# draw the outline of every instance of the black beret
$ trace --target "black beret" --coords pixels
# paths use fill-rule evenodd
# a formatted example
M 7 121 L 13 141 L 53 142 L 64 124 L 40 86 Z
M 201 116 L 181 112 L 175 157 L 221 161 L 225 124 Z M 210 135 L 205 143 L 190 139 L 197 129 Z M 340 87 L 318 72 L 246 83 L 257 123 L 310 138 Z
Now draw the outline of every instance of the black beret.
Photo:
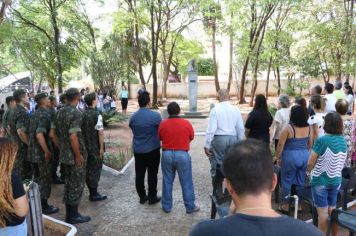
M 65 92 L 66 96 L 73 96 L 81 94 L 80 93 L 78 89 L 76 88 L 70 88 Z
M 92 101 L 96 99 L 96 94 L 97 93 L 93 92 L 91 93 L 90 93 L 84 96 L 84 101 L 87 103 Z
M 18 99 L 23 95 L 27 93 L 27 91 L 23 89 L 18 89 L 13 92 L 13 97 L 17 100 Z
M 35 100 L 37 103 L 42 99 L 46 97 L 48 97 L 48 93 L 44 92 L 43 93 L 39 93 L 35 96 Z

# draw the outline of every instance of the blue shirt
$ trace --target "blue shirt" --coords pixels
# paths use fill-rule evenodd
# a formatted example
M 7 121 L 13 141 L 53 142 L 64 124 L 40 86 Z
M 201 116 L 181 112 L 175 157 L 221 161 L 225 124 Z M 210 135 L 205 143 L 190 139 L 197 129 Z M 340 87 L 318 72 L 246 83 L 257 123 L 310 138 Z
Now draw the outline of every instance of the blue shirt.
M 158 129 L 162 119 L 159 113 L 152 111 L 147 108 L 141 108 L 136 112 L 134 113 L 130 119 L 129 125 L 133 133 L 133 149 L 134 153 L 148 153 L 159 148 L 160 148 L 160 142 L 158 134 Z

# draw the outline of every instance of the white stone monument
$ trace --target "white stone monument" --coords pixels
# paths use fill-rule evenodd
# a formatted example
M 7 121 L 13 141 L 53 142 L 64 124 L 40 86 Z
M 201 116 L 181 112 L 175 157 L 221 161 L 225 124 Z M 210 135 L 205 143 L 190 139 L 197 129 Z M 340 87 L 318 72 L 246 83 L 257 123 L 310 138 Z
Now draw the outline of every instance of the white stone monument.
M 188 68 L 187 72 L 188 72 L 189 100 L 189 112 L 186 112 L 185 115 L 188 116 L 199 116 L 202 114 L 196 111 L 198 111 L 197 106 L 198 85 L 198 70 L 197 66 L 195 62 L 195 59 L 191 59 L 188 64 Z

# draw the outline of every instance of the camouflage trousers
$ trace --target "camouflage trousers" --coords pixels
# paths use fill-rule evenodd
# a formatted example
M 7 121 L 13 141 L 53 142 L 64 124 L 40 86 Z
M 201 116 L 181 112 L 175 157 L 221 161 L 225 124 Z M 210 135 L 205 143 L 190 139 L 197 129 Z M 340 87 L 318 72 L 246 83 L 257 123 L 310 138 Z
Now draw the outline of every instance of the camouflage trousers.
M 96 155 L 88 154 L 87 164 L 86 173 L 86 183 L 89 189 L 90 188 L 98 188 L 98 185 L 100 178 L 103 162 L 99 155 Z
M 47 201 L 50 196 L 51 192 L 52 177 L 51 173 L 52 161 L 47 162 L 43 161 L 44 162 L 35 163 L 33 164 L 34 172 L 34 180 L 39 186 L 40 193 L 41 199 L 46 199 Z
M 63 165 L 64 169 L 65 181 L 64 194 L 63 201 L 65 204 L 72 205 L 78 205 L 81 199 L 83 193 L 84 187 L 86 170 L 86 166 L 84 164 L 84 166 L 80 168 L 75 166 L 76 165 Z
M 54 178 L 57 174 L 57 170 L 59 165 L 59 150 L 56 148 L 54 148 L 53 155 L 52 173 L 52 175 Z M 60 170 L 61 178 L 64 179 L 64 169 L 63 164 L 60 164 Z
M 32 179 L 33 175 L 33 172 L 32 163 L 27 160 L 27 149 L 25 150 L 21 150 L 19 149 L 17 153 L 13 169 L 14 172 L 18 174 L 21 178 L 23 180 L 28 179 Z

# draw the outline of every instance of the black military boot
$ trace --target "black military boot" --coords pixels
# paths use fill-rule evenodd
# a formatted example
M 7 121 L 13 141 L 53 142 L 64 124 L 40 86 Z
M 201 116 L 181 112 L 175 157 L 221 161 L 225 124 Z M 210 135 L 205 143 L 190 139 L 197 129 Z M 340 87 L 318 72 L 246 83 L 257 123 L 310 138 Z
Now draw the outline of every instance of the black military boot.
M 65 221 L 70 224 L 76 224 L 85 223 L 91 220 L 92 219 L 88 216 L 85 216 L 81 215 L 78 211 L 78 205 L 71 206 L 71 205 L 66 204 L 66 214 Z
M 48 206 L 48 202 L 47 199 L 41 199 L 42 211 L 43 214 L 47 215 L 57 213 L 59 210 L 59 208 L 49 205 Z
M 61 179 L 63 178 L 58 177 L 57 174 L 53 176 L 53 184 L 64 184 L 64 180 Z
M 99 201 L 106 200 L 107 198 L 107 196 L 105 195 L 101 195 L 101 194 L 97 192 L 97 188 L 89 188 L 90 196 L 89 195 L 89 200 L 95 202 L 95 201 Z

